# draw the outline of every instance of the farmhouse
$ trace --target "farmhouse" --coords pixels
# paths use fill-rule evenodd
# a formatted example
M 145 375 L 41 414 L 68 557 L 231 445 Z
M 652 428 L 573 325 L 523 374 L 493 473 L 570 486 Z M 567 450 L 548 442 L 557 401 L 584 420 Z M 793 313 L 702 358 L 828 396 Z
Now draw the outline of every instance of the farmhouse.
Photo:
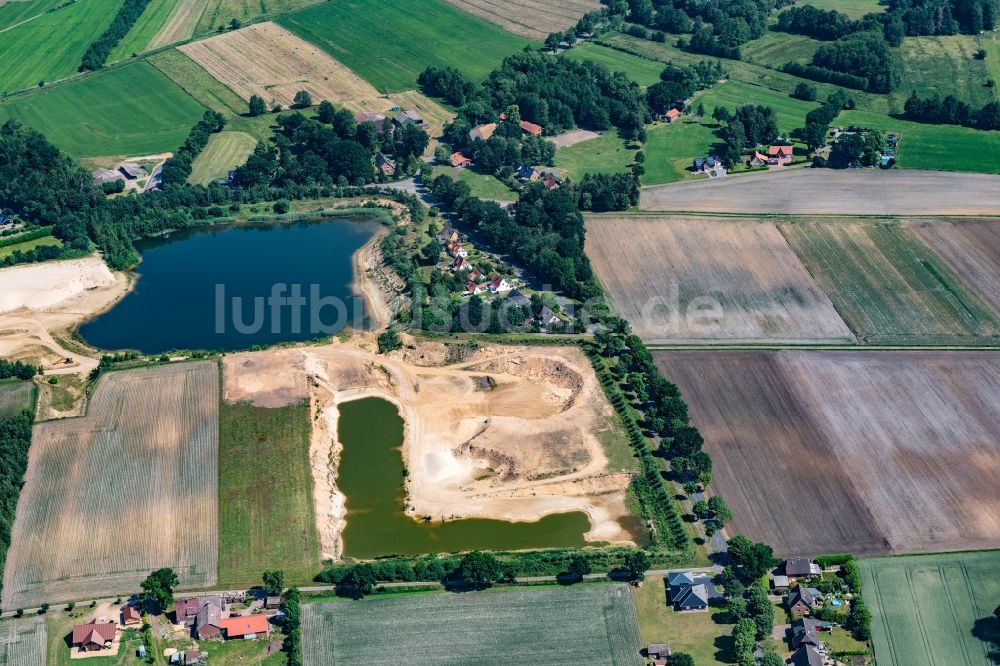
M 697 610 L 706 610 L 711 600 L 723 598 L 708 576 L 697 576 L 689 572 L 676 572 L 668 575 L 666 580 L 669 599 L 676 609 L 680 611 Z
M 146 177 L 148 172 L 140 165 L 135 163 L 123 163 L 117 169 L 129 180 L 134 180 Z
M 72 637 L 72 645 L 85 652 L 93 652 L 110 649 L 116 634 L 116 625 L 112 622 L 102 622 L 95 620 L 90 623 L 73 626 Z
M 768 147 L 768 165 L 784 165 L 788 163 L 792 160 L 793 152 L 792 146 L 782 145 L 773 145 Z
M 224 632 L 224 636 L 227 640 L 240 638 L 249 640 L 269 636 L 270 627 L 267 619 L 264 615 L 256 614 L 258 615 L 240 616 L 232 617 L 220 620 L 216 623 L 220 630 Z
M 194 626 L 199 612 L 205 606 L 211 604 L 221 609 L 223 608 L 224 604 L 221 596 L 216 595 L 207 597 L 196 597 L 181 599 L 177 599 L 175 605 L 175 623 L 190 626 Z
M 785 560 L 785 575 L 791 580 L 818 575 L 822 572 L 819 565 L 807 558 L 793 558 Z
M 98 168 L 91 173 L 93 183 L 99 186 L 108 182 L 113 182 L 117 180 L 121 180 L 123 176 L 121 172 L 113 170 L 101 168 Z
M 394 116 L 393 123 L 400 127 L 408 125 L 424 126 L 425 122 L 423 118 L 417 112 L 409 110 L 401 111 Z
M 122 625 L 128 627 L 141 625 L 142 621 L 141 612 L 135 606 L 127 605 L 122 610 Z
M 354 115 L 355 123 L 360 125 L 366 122 L 370 122 L 374 124 L 375 128 L 378 132 L 383 132 L 385 128 L 386 117 L 382 114 L 371 112 L 361 112 Z
M 543 132 L 543 127 L 534 123 L 522 120 L 519 124 L 520 128 L 526 133 L 536 136 L 541 136 Z
M 802 585 L 799 585 L 791 589 L 787 597 L 787 606 L 791 612 L 803 615 L 809 614 L 817 606 L 818 602 L 819 591 L 814 588 L 809 588 Z
M 495 132 L 497 128 L 497 123 L 486 123 L 478 126 L 470 130 L 469 134 L 470 140 L 478 140 L 487 141 Z
M 455 152 L 450 155 L 450 165 L 454 168 L 466 168 L 472 165 L 472 160 L 464 155 L 460 152 Z
M 671 123 L 678 118 L 681 114 L 679 110 L 675 108 L 670 108 L 664 115 L 664 119 L 666 123 Z
M 221 630 L 218 624 L 221 620 L 223 611 L 221 604 L 217 605 L 214 601 L 210 601 L 202 606 L 197 613 L 194 623 L 194 632 L 199 640 L 204 640 L 219 637 Z

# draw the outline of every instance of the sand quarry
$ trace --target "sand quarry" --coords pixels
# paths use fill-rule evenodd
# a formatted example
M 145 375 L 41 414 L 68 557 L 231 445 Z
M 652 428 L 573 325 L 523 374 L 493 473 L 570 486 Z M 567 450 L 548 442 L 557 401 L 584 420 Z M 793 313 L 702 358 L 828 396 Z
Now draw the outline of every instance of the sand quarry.
M 629 515 L 623 500 L 631 474 L 610 470 L 599 436 L 614 426 L 613 414 L 585 357 L 576 348 L 485 347 L 449 346 L 438 343 L 420 343 L 388 355 L 376 355 L 355 342 L 316 346 L 229 355 L 224 359 L 224 399 L 274 407 L 309 399 L 313 424 L 311 453 L 317 518 L 323 558 L 339 559 L 345 511 L 344 498 L 335 484 L 340 447 L 337 437 L 338 403 L 372 395 L 394 402 L 406 422 L 403 462 L 409 471 L 406 514 L 438 520 L 474 517 L 528 522 L 556 512 L 584 511 L 592 521 L 588 541 L 630 542 L 631 536 L 619 522 Z

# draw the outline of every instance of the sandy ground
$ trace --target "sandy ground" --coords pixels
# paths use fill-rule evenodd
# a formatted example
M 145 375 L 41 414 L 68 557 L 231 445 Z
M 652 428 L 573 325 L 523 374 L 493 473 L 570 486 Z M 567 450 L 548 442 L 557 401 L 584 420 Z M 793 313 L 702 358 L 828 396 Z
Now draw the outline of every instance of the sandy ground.
M 1000 177 L 992 175 L 908 170 L 869 170 L 797 169 L 793 170 L 726 178 L 718 180 L 696 181 L 649 187 L 642 190 L 639 207 L 643 210 L 736 213 L 895 215 L 1000 215 Z
M 630 536 L 619 521 L 628 516 L 623 494 L 631 475 L 610 470 L 597 433 L 611 425 L 612 412 L 585 357 L 575 348 L 538 349 L 494 346 L 472 350 L 428 343 L 380 357 L 364 347 L 369 336 L 345 343 L 233 355 L 225 357 L 225 399 L 265 401 L 270 405 L 293 402 L 309 396 L 313 426 L 311 451 L 317 519 L 323 557 L 337 559 L 341 552 L 341 533 L 344 523 L 344 498 L 335 485 L 340 449 L 336 434 L 339 403 L 367 396 L 377 396 L 395 403 L 405 420 L 404 463 L 409 470 L 407 514 L 439 520 L 475 517 L 529 522 L 553 513 L 583 510 L 592 521 L 587 540 L 629 542 Z
M 21 265 L 0 270 L 0 343 L 0 357 L 30 358 L 43 365 L 46 374 L 66 374 L 87 373 L 98 364 L 96 360 L 75 350 L 68 349 L 54 338 L 51 332 L 65 331 L 111 306 L 131 288 L 132 278 L 125 273 L 113 274 L 102 260 L 95 255 L 82 259 Z
M 548 140 L 552 142 L 557 148 L 564 148 L 588 141 L 599 137 L 601 133 L 583 129 L 566 132 L 556 136 L 550 137 Z

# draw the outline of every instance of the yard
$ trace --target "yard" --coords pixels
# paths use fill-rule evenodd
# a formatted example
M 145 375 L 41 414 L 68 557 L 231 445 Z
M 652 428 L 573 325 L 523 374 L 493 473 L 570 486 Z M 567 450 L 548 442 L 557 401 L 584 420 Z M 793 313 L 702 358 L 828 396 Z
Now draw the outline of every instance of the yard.
M 434 176 L 446 175 L 452 178 L 466 183 L 470 186 L 472 195 L 479 198 L 503 201 L 513 201 L 517 200 L 517 194 L 511 190 L 502 182 L 493 176 L 477 172 L 468 168 L 461 169 L 445 166 L 436 166 L 433 171 Z
M 690 171 L 695 157 L 713 154 L 715 146 L 722 143 L 715 133 L 719 126 L 709 117 L 701 119 L 688 115 L 674 122 L 657 124 L 648 129 L 647 141 L 643 147 L 646 159 L 644 163 L 645 172 L 641 178 L 642 185 L 654 185 L 668 183 L 686 179 L 705 178 Z M 711 109 L 706 109 L 707 114 L 711 114 Z
M 1000 595 L 1000 551 L 986 551 L 860 560 L 864 596 L 872 612 L 873 644 L 876 658 L 881 666 L 934 666 L 940 664 L 968 666 L 985 666 L 998 663 L 995 656 L 1000 648 L 1000 621 L 992 614 Z
M 731 635 L 733 625 L 721 621 L 725 614 L 717 611 L 703 612 L 677 612 L 668 604 L 663 576 L 647 577 L 642 587 L 632 589 L 642 646 L 654 643 L 668 642 L 673 653 L 682 652 L 690 654 L 698 666 L 722 666 L 730 663 L 733 646 Z

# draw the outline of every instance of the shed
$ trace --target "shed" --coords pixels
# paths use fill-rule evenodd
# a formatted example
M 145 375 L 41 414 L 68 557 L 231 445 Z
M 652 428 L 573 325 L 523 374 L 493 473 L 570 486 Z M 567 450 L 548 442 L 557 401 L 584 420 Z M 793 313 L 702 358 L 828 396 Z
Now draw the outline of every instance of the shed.
M 667 659 L 672 654 L 668 643 L 657 643 L 655 644 L 648 644 L 646 651 L 648 657 L 652 659 Z

